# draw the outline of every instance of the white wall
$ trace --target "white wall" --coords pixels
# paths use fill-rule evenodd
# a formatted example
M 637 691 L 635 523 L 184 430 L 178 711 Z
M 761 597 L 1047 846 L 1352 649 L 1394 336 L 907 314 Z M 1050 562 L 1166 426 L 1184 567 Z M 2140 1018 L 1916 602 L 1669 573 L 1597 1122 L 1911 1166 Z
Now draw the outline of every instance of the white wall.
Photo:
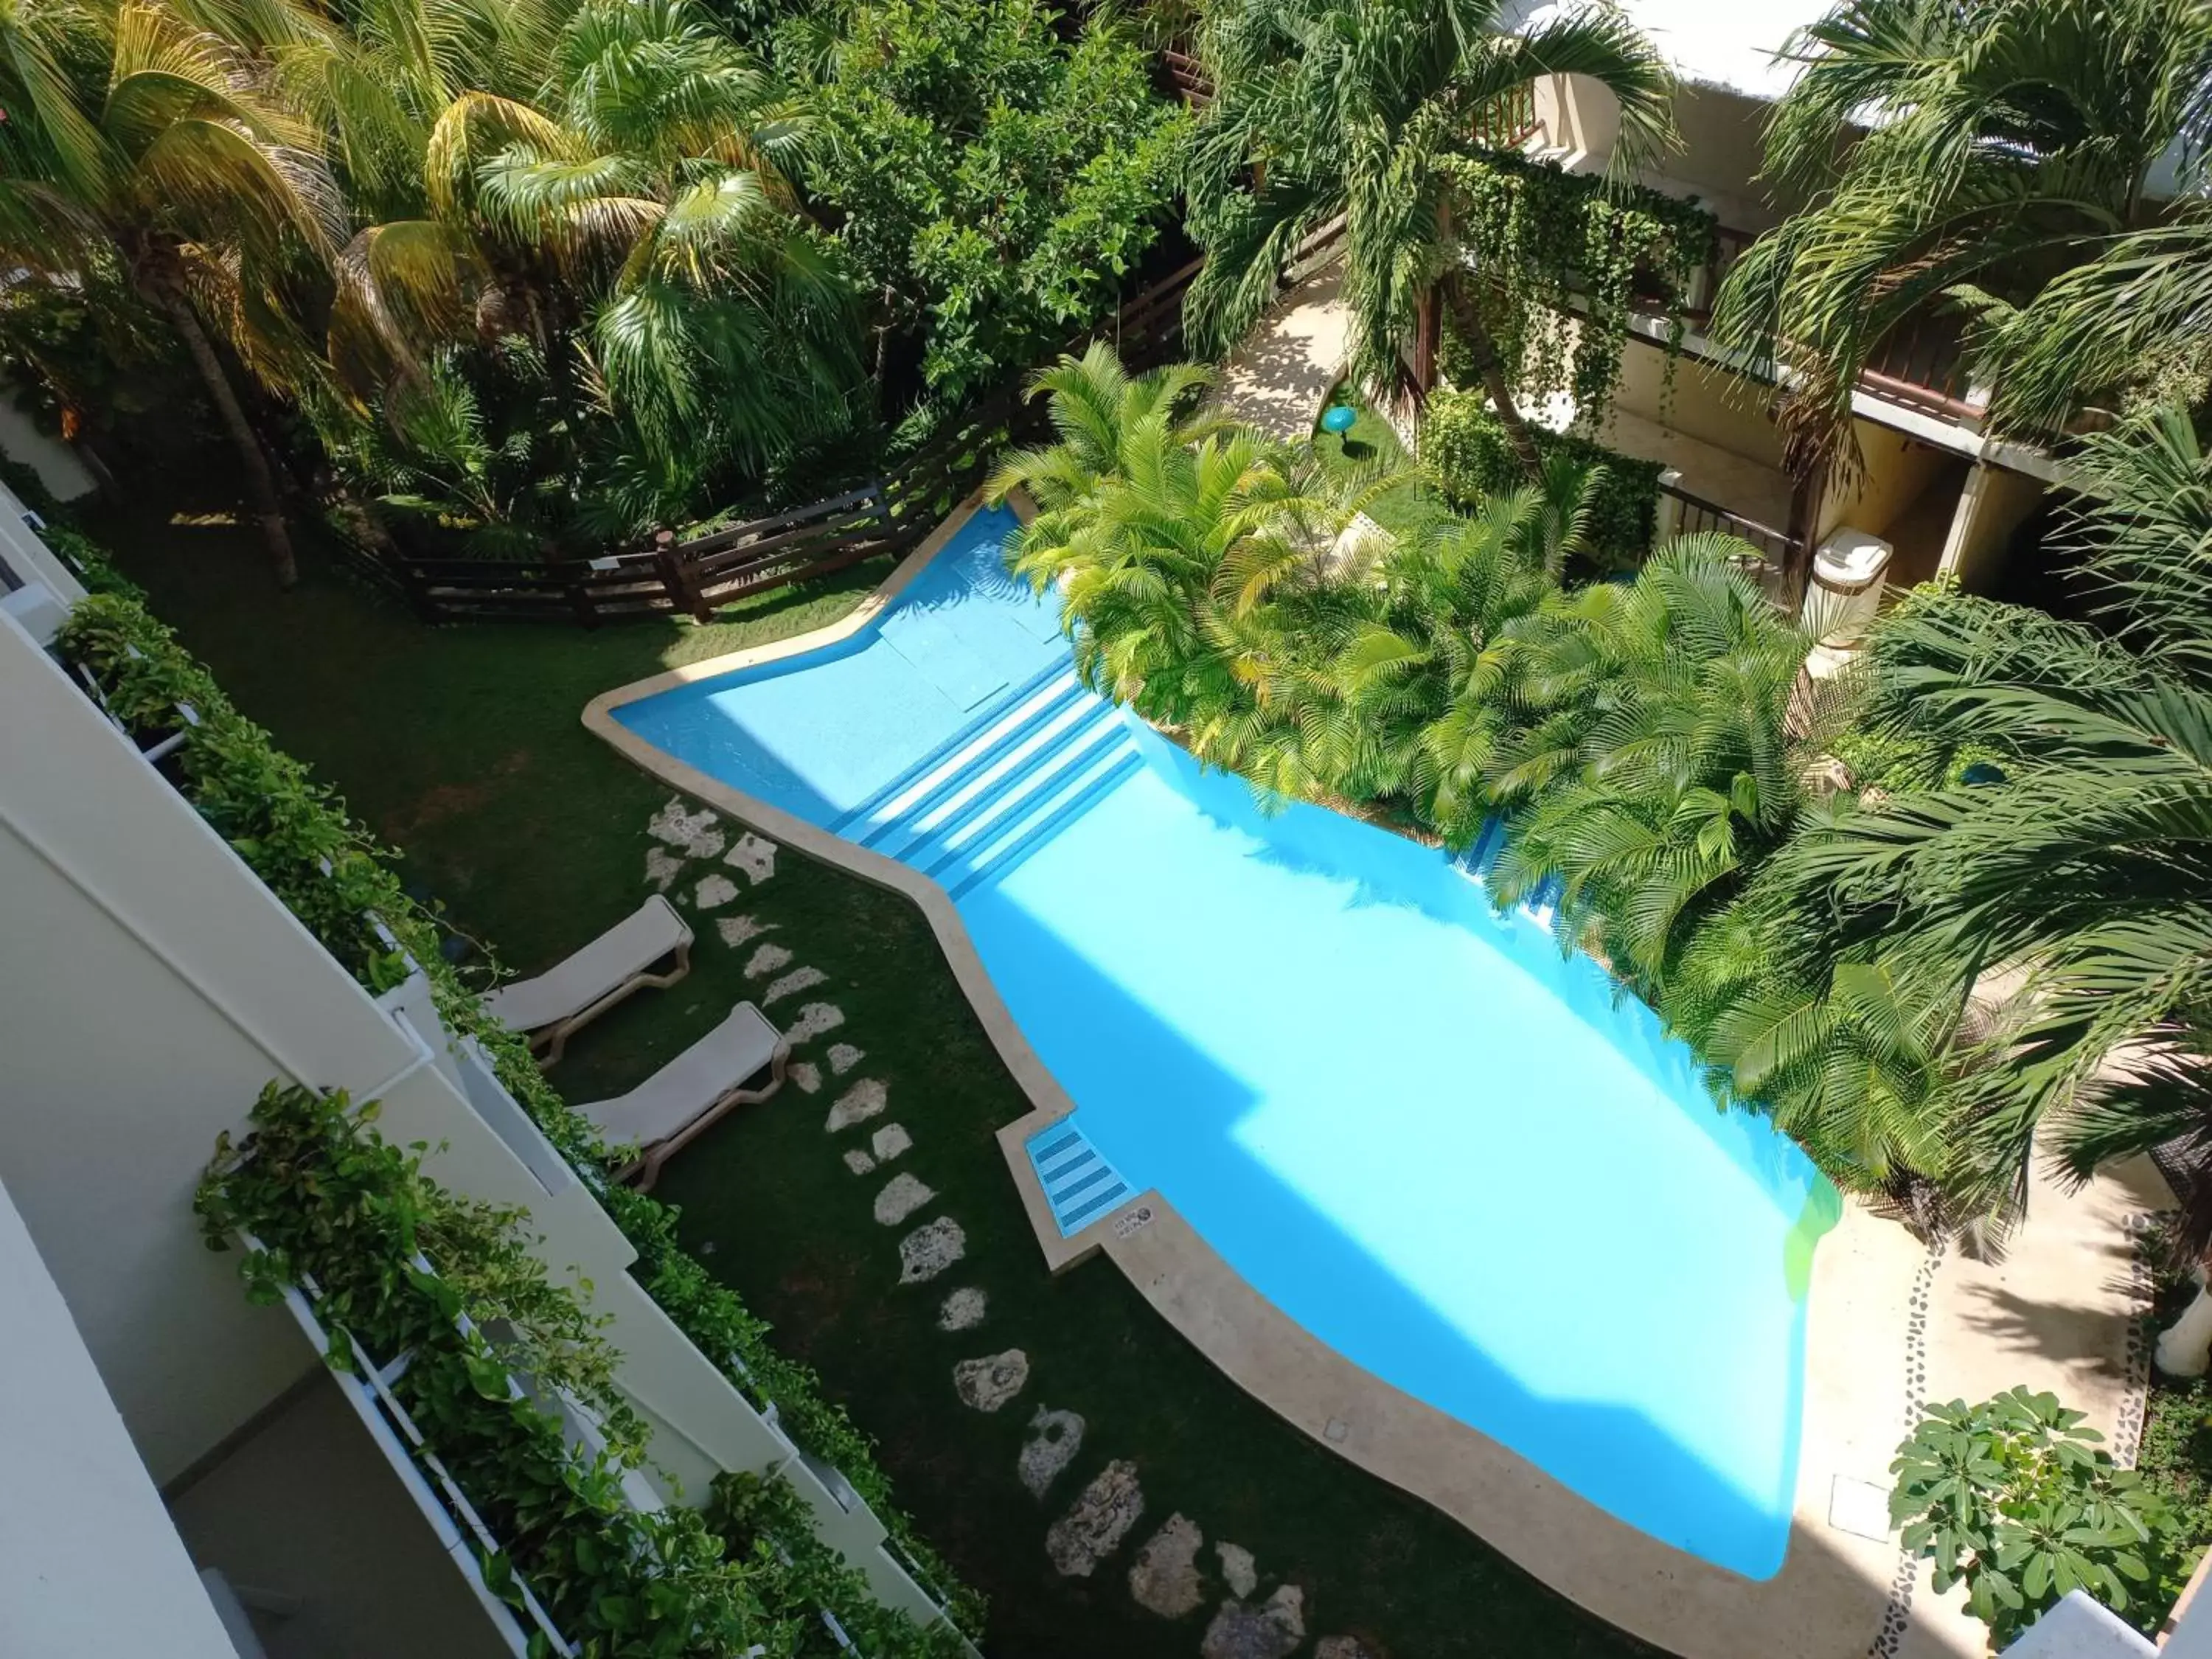
M 155 1479 L 167 1483 L 274 1400 L 306 1367 L 283 1313 L 249 1305 L 235 1277 L 236 1255 L 211 1254 L 199 1243 L 190 1200 L 219 1133 L 240 1130 L 253 1099 L 270 1079 L 305 1082 L 383 1100 L 386 1135 L 436 1145 L 432 1172 L 459 1192 L 530 1211 L 549 1269 L 592 1285 L 611 1340 L 625 1353 L 623 1383 L 661 1428 L 653 1451 L 694 1503 L 717 1471 L 780 1469 L 793 1451 L 627 1274 L 635 1249 L 510 1102 L 503 1139 L 459 1090 L 445 1032 L 427 1017 L 411 1030 L 379 1007 L 20 628 L 0 616 L 0 1070 L 9 1108 L 0 1117 L 0 1177 L 21 1197 L 25 1216 Z M 929 1602 L 877 1549 L 884 1528 L 866 1510 L 844 1512 L 802 1467 L 787 1472 L 882 1598 L 922 1614 Z
M 0 1480 L 0 1654 L 27 1659 L 118 1659 L 119 1656 L 161 1656 L 161 1659 L 234 1659 L 234 1654 L 63 1300 L 7 1191 L 0 1188 L 0 1384 L 5 1478 Z
M 304 1368 L 283 1315 L 246 1304 L 231 1264 L 201 1247 L 189 1203 L 220 1131 L 238 1128 L 263 1085 L 277 1076 L 360 1088 L 387 1078 L 416 1053 L 401 1034 L 372 1017 L 361 990 L 12 621 L 0 617 L 0 1027 L 8 1110 L 0 1115 L 0 1167 L 156 1480 L 168 1480 L 266 1403 Z
M 16 389 L 6 380 L 0 380 L 0 451 L 14 460 L 32 465 L 48 490 L 60 500 L 70 501 L 91 492 L 96 486 L 94 477 L 74 451 L 61 441 L 41 431 L 16 402 Z

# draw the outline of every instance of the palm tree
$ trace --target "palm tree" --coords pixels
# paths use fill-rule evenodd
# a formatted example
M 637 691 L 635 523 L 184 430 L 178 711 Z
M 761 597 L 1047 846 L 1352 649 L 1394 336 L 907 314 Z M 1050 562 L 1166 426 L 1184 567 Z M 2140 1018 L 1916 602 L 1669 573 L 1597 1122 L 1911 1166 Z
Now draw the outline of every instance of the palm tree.
M 237 453 L 279 583 L 291 586 L 297 568 L 272 470 L 216 342 L 223 337 L 249 368 L 279 386 L 313 380 L 314 354 L 298 323 L 297 278 L 330 257 L 345 234 L 343 203 L 318 152 L 318 134 L 280 93 L 270 58 L 209 31 L 163 4 L 127 3 L 112 11 L 63 3 L 0 13 L 0 260 L 27 275 L 111 303 L 137 302 L 159 314 L 179 337 Z M 273 0 L 261 15 L 304 35 L 313 27 Z
M 1462 516 L 1433 505 L 1409 521 L 1401 517 L 1372 562 L 1374 570 L 1340 569 L 1319 618 L 1292 617 L 1300 647 L 1282 653 L 1296 672 L 1296 690 L 1275 696 L 1286 713 L 1256 750 L 1272 759 L 1281 793 L 1403 800 L 1419 820 L 1456 848 L 1474 843 L 1490 817 L 1490 774 L 1506 736 L 1510 681 L 1522 651 L 1523 631 L 1555 591 L 1566 559 L 1582 548 L 1589 488 L 1589 476 L 1555 457 L 1543 487 L 1492 495 L 1475 514 Z
M 1486 319 L 1481 250 L 1465 247 L 1453 236 L 1449 172 L 1453 158 L 1480 153 L 1501 102 L 1553 75 L 1581 74 L 1608 88 L 1620 108 L 1615 167 L 1628 170 L 1672 141 L 1671 78 L 1650 44 L 1613 9 L 1573 9 L 1512 33 L 1504 27 L 1502 0 L 1235 0 L 1210 12 L 1200 47 L 1218 94 L 1201 119 L 1188 175 L 1191 223 L 1208 257 L 1187 299 L 1187 321 L 1204 349 L 1219 352 L 1243 337 L 1267 307 L 1294 252 L 1315 230 L 1343 216 L 1351 363 L 1357 380 L 1388 396 L 1395 392 L 1399 347 L 1438 288 L 1531 482 L 1540 477 L 1540 462 Z
M 2000 420 L 2049 431 L 2065 421 L 2082 393 L 2106 390 L 2179 342 L 2163 328 L 2179 319 L 2200 362 L 2209 325 L 2181 300 L 2181 287 L 2206 280 L 2171 261 L 2180 249 L 2203 247 L 2204 224 L 2194 212 L 2169 228 L 2149 189 L 2163 157 L 2179 156 L 2184 193 L 2197 189 L 2212 122 L 2212 11 L 2191 0 L 1847 0 L 1794 42 L 1805 67 L 1773 114 L 1765 146 L 1768 177 L 1809 204 L 1753 246 L 1733 269 L 1718 297 L 1713 331 L 1723 343 L 1778 362 L 1792 378 L 1785 413 L 1793 470 L 1808 477 L 1850 461 L 1849 398 L 1860 371 L 1885 337 L 1917 311 L 1943 304 L 1978 314 Z M 2065 275 L 2093 260 L 2094 275 Z
M 790 175 L 803 156 L 810 124 L 763 66 L 684 0 L 593 0 L 568 19 L 536 104 L 483 90 L 465 90 L 438 116 L 423 154 L 428 216 L 374 226 L 347 248 L 332 325 L 331 357 L 359 392 L 370 392 L 384 376 L 415 377 L 437 343 L 477 331 L 525 334 L 549 354 L 556 373 L 594 390 L 636 435 L 642 459 L 673 496 L 694 484 L 703 457 L 732 457 L 756 471 L 805 432 L 833 429 L 848 416 L 845 393 L 857 373 L 856 335 L 846 288 L 797 206 Z
M 1593 935 L 1617 969 L 1649 992 L 1658 989 L 1697 927 L 1790 831 L 1801 802 L 1787 729 L 1790 699 L 1811 641 L 1774 611 L 1745 568 L 1752 550 L 1729 537 L 1701 535 L 1681 538 L 1656 552 L 1631 584 L 1601 583 L 1556 595 L 1524 633 L 1511 686 L 1516 727 L 1492 762 L 1490 786 L 1508 812 L 1509 840 L 1491 878 L 1500 902 L 1513 902 L 1556 880 L 1560 937 L 1576 943 Z
M 2212 1091 L 2204 1066 L 2204 1021 L 2212 1012 L 2212 465 L 2186 416 L 2142 419 L 2088 441 L 2071 534 L 2100 610 L 2094 627 L 1956 593 L 1920 599 L 1875 635 L 1865 718 L 1871 728 L 1954 752 L 1970 743 L 1998 753 L 2001 777 L 1976 787 L 1928 787 L 1844 807 L 1778 862 L 1790 921 L 1846 938 L 1860 971 L 1898 988 L 1893 1033 L 1917 1043 L 1932 1070 L 1927 1114 L 1943 1139 L 1943 1157 L 1928 1166 L 1966 1213 L 2011 1214 L 2024 1198 L 2028 1161 L 2039 1145 L 2078 1178 L 2112 1158 L 2179 1141 L 2195 1164 L 2212 1160 Z M 2201 1252 L 2212 1240 L 2212 1183 L 2200 1182 L 2188 1233 Z M 1848 993 L 1841 967 L 1824 988 L 1830 1001 Z
M 1011 457 L 988 487 L 995 498 L 1018 487 L 1030 490 L 1042 509 L 1009 546 L 1010 567 L 1043 591 L 1058 585 L 1064 618 L 1085 682 L 1162 725 L 1191 729 L 1202 745 L 1212 728 L 1249 698 L 1246 689 L 1262 670 L 1250 637 L 1235 623 L 1310 556 L 1314 539 L 1299 535 L 1304 501 L 1276 447 L 1256 434 L 1182 413 L 1185 396 L 1203 382 L 1197 371 L 1178 368 L 1128 380 L 1105 348 L 1094 346 L 1085 360 L 1040 375 L 1036 388 L 1049 394 L 1063 445 Z

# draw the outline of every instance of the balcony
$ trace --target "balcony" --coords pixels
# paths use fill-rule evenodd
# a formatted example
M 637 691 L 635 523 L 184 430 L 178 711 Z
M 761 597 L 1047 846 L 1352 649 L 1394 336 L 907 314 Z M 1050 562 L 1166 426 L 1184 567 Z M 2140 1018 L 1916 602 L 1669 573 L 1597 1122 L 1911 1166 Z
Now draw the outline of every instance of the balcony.
M 1948 422 L 1978 428 L 1987 408 L 1987 390 L 1971 384 L 1963 359 L 1963 327 L 1960 319 L 1929 310 L 1916 313 L 1891 331 L 1871 352 L 1856 381 L 1857 392 L 1881 403 Z M 1755 240 L 1758 234 L 1723 225 L 1718 228 L 1716 255 L 1692 280 L 1682 313 L 1690 333 L 1686 349 L 1718 362 L 1718 353 L 1704 336 L 1715 298 L 1729 271 Z M 1665 313 L 1656 285 L 1641 295 L 1648 302 L 1647 327 L 1664 327 Z

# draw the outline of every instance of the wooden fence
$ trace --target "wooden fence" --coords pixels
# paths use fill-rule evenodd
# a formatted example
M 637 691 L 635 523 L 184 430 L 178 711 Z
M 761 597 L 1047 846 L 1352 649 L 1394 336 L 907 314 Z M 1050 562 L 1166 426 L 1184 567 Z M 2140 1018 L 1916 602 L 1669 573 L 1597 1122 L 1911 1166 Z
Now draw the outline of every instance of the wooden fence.
M 1025 375 L 989 392 L 890 473 L 846 495 L 682 539 L 663 530 L 649 546 L 590 559 L 536 561 L 418 557 L 398 548 L 347 548 L 349 559 L 364 575 L 399 596 L 425 621 L 511 619 L 575 623 L 595 628 L 604 622 L 685 614 L 707 621 L 717 607 L 750 594 L 823 574 L 872 557 L 908 550 L 984 477 L 993 456 L 1007 443 L 1026 441 L 1043 434 L 1046 411 L 1027 399 Z M 1096 337 L 1111 342 L 1133 371 L 1153 368 L 1183 356 L 1183 299 L 1204 262 L 1200 257 L 1149 285 L 1095 329 L 1071 336 L 1060 349 L 1079 354 Z M 1309 256 L 1334 236 L 1301 246 Z

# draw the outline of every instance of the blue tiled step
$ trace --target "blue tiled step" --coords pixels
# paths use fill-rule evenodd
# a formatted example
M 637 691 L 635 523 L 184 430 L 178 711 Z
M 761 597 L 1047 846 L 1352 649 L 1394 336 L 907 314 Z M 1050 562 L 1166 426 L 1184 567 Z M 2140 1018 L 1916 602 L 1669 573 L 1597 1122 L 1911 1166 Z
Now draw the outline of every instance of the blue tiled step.
M 1063 695 L 1075 683 L 1073 670 L 1066 662 L 1051 664 L 992 702 L 976 716 L 830 824 L 839 834 L 850 834 L 854 826 L 883 818 L 886 808 L 896 802 L 902 808 L 917 785 L 939 781 L 948 767 L 960 768 L 981 750 L 987 750 L 996 730 L 1026 715 L 1038 697 L 1045 694 Z
M 1131 1188 L 1116 1170 L 1098 1152 L 1073 1119 L 1066 1119 L 1031 1138 L 1025 1148 L 1042 1188 L 1054 1220 L 1063 1236 L 1072 1235 L 1131 1194 Z

